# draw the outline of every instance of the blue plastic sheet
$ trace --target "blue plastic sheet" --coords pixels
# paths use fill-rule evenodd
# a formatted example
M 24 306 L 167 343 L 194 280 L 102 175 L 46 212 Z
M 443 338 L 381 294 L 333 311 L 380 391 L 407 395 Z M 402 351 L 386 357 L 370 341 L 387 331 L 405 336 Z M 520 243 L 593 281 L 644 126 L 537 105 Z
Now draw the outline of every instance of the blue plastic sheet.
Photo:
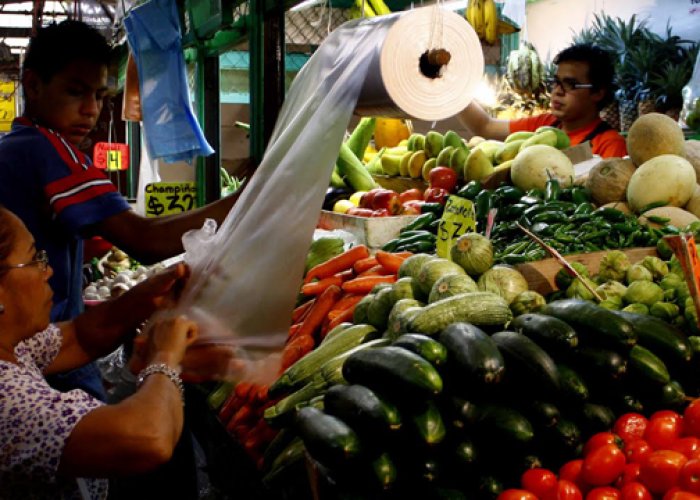
M 207 156 L 214 152 L 206 140 L 191 106 L 186 68 L 182 50 L 179 20 L 175 0 L 152 0 L 134 9 L 125 20 L 128 41 L 138 68 L 140 91 L 146 142 L 150 157 L 169 163 L 180 161 L 191 162 L 196 156 Z

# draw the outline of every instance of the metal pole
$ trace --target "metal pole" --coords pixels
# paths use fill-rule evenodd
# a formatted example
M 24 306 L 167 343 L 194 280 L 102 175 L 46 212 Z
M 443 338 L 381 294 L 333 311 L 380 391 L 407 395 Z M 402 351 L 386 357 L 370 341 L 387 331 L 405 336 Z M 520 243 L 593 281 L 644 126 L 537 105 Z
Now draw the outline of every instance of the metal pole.
M 220 83 L 220 60 L 219 55 L 204 57 L 204 115 L 202 121 L 205 137 L 214 150 L 213 154 L 204 159 L 206 180 L 204 188 L 206 204 L 220 199 L 221 195 L 220 161 L 221 135 L 221 111 L 220 102 L 221 98 Z
M 260 164 L 263 156 L 265 147 L 264 130 L 264 24 L 264 0 L 250 0 L 249 6 L 250 10 L 249 21 L 249 67 L 250 89 L 250 154 L 256 166 Z
M 274 126 L 285 97 L 285 15 L 284 11 L 269 13 L 264 24 L 264 79 L 263 126 L 263 136 L 265 145 L 267 145 L 273 132 Z
M 130 175 L 127 175 L 127 190 L 129 198 L 134 199 L 138 197 L 137 191 L 139 183 L 141 156 L 141 129 L 140 122 L 130 121 L 127 124 L 127 143 L 129 146 L 129 153 Z

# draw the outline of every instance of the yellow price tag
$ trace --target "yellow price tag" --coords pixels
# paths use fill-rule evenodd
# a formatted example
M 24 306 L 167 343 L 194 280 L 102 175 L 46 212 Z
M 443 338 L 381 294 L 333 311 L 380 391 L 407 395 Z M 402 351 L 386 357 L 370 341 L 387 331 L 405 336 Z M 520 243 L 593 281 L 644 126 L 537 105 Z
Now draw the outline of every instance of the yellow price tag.
M 146 217 L 152 217 L 181 213 L 187 211 L 197 208 L 196 198 L 196 184 L 192 182 L 183 182 L 181 183 L 153 183 L 146 185 L 145 192 L 145 199 Z
M 107 165 L 107 171 L 117 171 L 121 170 L 122 164 L 122 156 L 121 151 L 117 150 L 108 150 Z
M 475 221 L 476 217 L 474 206 L 471 201 L 457 196 L 450 196 L 447 200 L 444 212 L 438 228 L 437 245 L 437 255 L 442 258 L 451 259 L 450 255 L 453 242 L 462 235 L 468 232 L 474 232 L 476 227 Z

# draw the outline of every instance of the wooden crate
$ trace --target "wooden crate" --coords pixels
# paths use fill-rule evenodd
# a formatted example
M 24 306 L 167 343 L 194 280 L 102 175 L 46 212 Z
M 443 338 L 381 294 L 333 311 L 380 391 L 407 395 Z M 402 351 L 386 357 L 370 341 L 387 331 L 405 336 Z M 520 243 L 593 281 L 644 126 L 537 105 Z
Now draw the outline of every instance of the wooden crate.
M 342 229 L 354 235 L 359 239 L 361 243 L 366 245 L 371 249 L 376 249 L 380 248 L 393 239 L 397 238 L 401 229 L 420 216 L 416 215 L 407 215 L 391 217 L 383 217 L 373 218 L 353 216 L 322 210 L 320 218 L 317 227 L 320 229 L 331 230 Z
M 555 281 L 555 277 L 561 266 L 555 259 L 552 258 L 534 262 L 518 264 L 515 266 L 523 275 L 527 280 L 531 289 L 543 295 L 550 293 L 556 290 Z M 591 276 L 598 274 L 600 267 L 600 263 L 610 251 L 603 251 L 581 254 L 573 254 L 564 257 L 569 262 L 578 262 L 586 266 L 589 271 Z M 620 250 L 627 255 L 633 265 L 648 256 L 656 256 L 656 247 L 645 247 L 643 248 L 635 248 Z

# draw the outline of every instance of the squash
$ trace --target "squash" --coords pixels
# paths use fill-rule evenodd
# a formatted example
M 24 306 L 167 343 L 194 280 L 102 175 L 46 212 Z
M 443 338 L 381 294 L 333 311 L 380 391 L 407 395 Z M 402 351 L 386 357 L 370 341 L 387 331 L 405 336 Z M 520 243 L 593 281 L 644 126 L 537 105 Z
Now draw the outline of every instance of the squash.
M 676 155 L 683 156 L 685 149 L 685 140 L 683 132 L 676 121 L 666 115 L 658 113 L 651 113 L 640 117 L 631 126 L 627 136 L 627 150 L 633 162 L 638 166 L 642 165 L 652 159 L 664 155 Z
M 407 277 L 417 278 L 423 265 L 427 262 L 436 259 L 436 257 L 428 254 L 415 254 L 415 255 L 408 257 L 401 265 L 398 272 L 398 277 L 399 279 Z
M 632 176 L 636 170 L 634 163 L 629 159 L 615 158 L 609 158 L 598 163 L 589 173 L 588 180 L 586 186 L 594 203 L 601 205 L 626 199 L 627 186 Z
M 452 261 L 459 265 L 471 276 L 478 276 L 482 274 L 492 267 L 494 259 L 493 245 L 489 239 L 477 233 L 468 233 L 459 237 L 452 246 L 450 256 Z
M 509 322 L 513 316 L 506 300 L 495 294 L 488 292 L 472 292 L 454 296 L 428 305 L 418 312 L 410 321 L 408 325 L 409 331 L 434 336 L 453 323 L 466 322 L 479 326 L 502 326 Z
M 685 146 L 685 157 L 691 164 L 695 170 L 697 182 L 700 183 L 700 140 L 691 139 L 686 141 Z
M 505 265 L 497 265 L 486 272 L 479 278 L 478 287 L 480 291 L 494 293 L 504 298 L 509 305 L 520 293 L 528 290 L 529 286 L 527 281 L 523 275 L 513 267 Z
M 688 202 L 685 206 L 685 210 L 698 217 L 700 216 L 700 185 L 696 185 L 693 194 Z
M 683 207 L 690 199 L 694 191 L 696 183 L 696 176 L 695 171 L 690 163 L 682 157 L 674 155 L 662 155 L 651 159 L 639 167 L 631 177 L 627 190 L 627 199 L 631 208 L 636 212 L 652 203 L 666 201 L 670 207 Z
M 473 292 L 478 291 L 478 287 L 475 281 L 468 275 L 447 275 L 442 277 L 437 280 L 431 290 L 428 301 L 430 304 L 446 298 L 464 293 Z
M 558 179 L 562 187 L 567 187 L 572 184 L 575 174 L 571 161 L 565 154 L 553 147 L 544 145 L 533 145 L 519 153 L 514 160 L 510 171 L 513 184 L 524 191 L 528 191 L 532 189 L 544 189 L 550 177 Z
M 670 219 L 669 224 L 679 228 L 683 228 L 692 223 L 700 221 L 698 217 L 692 213 L 677 207 L 662 207 L 647 211 L 639 217 L 639 223 L 642 225 L 650 225 L 651 227 L 658 228 L 663 225 L 651 222 L 650 222 L 647 217 L 656 216 Z
M 426 263 L 422 266 L 419 274 L 417 280 L 424 294 L 429 295 L 432 289 L 432 288 L 439 278 L 451 274 L 466 275 L 466 273 L 462 267 L 446 259 L 437 258 Z

